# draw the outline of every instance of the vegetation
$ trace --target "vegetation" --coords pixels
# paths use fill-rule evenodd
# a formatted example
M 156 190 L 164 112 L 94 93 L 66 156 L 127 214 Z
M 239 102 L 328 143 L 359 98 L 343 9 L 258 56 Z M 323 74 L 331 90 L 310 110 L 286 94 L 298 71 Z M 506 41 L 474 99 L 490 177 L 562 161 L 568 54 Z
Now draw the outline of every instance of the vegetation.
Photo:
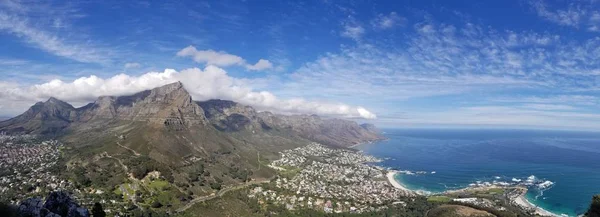
M 144 178 L 149 172 L 154 171 L 159 171 L 164 178 L 171 183 L 175 180 L 169 167 L 154 160 L 148 157 L 144 156 L 139 157 L 130 159 L 127 164 L 131 169 L 132 174 L 135 178 L 140 179 Z
M 283 206 L 270 203 L 261 203 L 257 200 L 252 198 L 248 198 L 248 189 L 232 191 L 227 193 L 221 197 L 198 204 L 178 215 L 184 217 L 198 216 L 199 213 L 206 217 L 217 216 L 240 216 L 257 217 L 270 216 L 293 217 L 303 217 L 307 216 L 314 217 L 357 217 L 380 216 L 389 216 L 418 217 L 425 216 L 428 210 L 433 209 L 439 205 L 430 202 L 424 197 L 417 197 L 413 199 L 406 199 L 407 203 L 406 207 L 399 205 L 396 206 L 392 205 L 387 209 L 381 211 L 377 211 L 358 214 L 356 213 L 342 213 L 338 214 L 330 213 L 326 213 L 321 210 L 308 209 L 288 210 Z
M 450 202 L 452 199 L 450 197 L 446 196 L 432 196 L 427 199 L 429 202 L 446 203 Z
M 472 216 L 479 216 L 483 217 L 488 216 L 495 216 L 488 212 L 466 206 L 456 205 L 443 205 L 429 211 L 427 214 L 428 217 L 449 217 Z
M 589 209 L 586 213 L 585 216 L 588 217 L 600 217 L 600 195 L 595 195 L 592 200 L 592 202 Z

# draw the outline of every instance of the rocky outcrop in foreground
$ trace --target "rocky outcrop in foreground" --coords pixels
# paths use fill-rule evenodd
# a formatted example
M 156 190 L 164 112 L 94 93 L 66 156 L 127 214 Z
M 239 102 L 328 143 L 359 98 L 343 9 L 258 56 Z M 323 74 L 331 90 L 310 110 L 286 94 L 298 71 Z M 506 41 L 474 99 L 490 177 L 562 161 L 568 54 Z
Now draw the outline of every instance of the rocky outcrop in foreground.
M 89 217 L 90 215 L 89 211 L 85 208 L 78 205 L 67 193 L 63 192 L 51 192 L 43 203 L 41 198 L 30 198 L 22 202 L 18 208 L 18 212 L 19 216 L 42 217 Z

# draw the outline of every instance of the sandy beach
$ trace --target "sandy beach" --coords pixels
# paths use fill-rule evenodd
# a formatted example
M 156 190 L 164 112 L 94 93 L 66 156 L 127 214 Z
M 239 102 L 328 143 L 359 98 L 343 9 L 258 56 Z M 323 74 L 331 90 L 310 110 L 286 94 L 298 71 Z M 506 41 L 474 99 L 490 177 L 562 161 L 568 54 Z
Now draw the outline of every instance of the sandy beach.
M 390 170 L 386 175 L 388 180 L 392 186 L 398 189 L 400 189 L 407 192 L 418 194 L 418 193 L 409 189 L 404 186 L 394 178 L 398 172 L 393 170 Z
M 543 216 L 560 216 L 556 214 L 548 211 L 535 205 L 527 200 L 525 197 L 526 190 L 525 193 L 522 194 L 514 199 L 513 201 L 520 206 L 525 208 L 535 210 L 535 214 L 537 214 Z

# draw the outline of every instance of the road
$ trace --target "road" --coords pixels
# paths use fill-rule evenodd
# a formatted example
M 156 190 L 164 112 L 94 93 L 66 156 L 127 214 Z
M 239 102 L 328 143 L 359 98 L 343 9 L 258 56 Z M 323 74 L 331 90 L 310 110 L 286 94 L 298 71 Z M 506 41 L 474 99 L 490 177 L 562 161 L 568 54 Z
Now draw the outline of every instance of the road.
M 250 186 L 250 185 L 257 184 L 267 183 L 271 180 L 270 179 L 266 180 L 256 180 L 248 182 L 238 185 L 227 187 L 220 190 L 217 194 L 206 196 L 196 198 L 191 201 L 184 206 L 176 210 L 177 213 L 180 213 L 190 208 L 194 205 L 200 202 L 201 202 L 214 199 L 222 196 L 226 193 L 230 191 L 239 189 Z
M 132 152 L 135 156 L 140 156 L 140 154 L 134 150 L 128 147 L 122 145 L 118 142 L 116 142 L 117 145 Z

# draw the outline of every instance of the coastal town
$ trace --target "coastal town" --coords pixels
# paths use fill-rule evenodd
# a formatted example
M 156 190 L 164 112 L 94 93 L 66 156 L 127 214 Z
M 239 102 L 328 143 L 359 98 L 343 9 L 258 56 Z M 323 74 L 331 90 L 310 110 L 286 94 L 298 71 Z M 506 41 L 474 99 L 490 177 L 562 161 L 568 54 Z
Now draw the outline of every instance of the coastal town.
M 64 168 L 62 157 L 63 144 L 56 140 L 48 140 L 31 135 L 26 134 L 18 135 L 12 135 L 0 134 L 0 202 L 11 204 L 18 204 L 27 198 L 38 197 L 43 197 L 52 192 L 62 191 L 72 193 L 72 197 L 78 201 L 81 205 L 91 206 L 96 202 L 102 202 L 107 212 L 126 209 L 130 206 L 128 201 L 123 201 L 118 198 L 110 197 L 113 193 L 91 188 L 82 188 L 78 186 L 67 176 L 61 173 Z
M 51 191 L 72 188 L 71 183 L 55 175 L 52 171 L 60 157 L 60 151 L 62 144 L 55 140 L 38 140 L 35 136 L 27 135 L 17 135 L 13 136 L 7 135 L 0 135 L 0 173 L 2 174 L 0 180 L 0 195 L 11 202 L 24 198 L 26 195 Z
M 309 145 L 281 152 L 279 159 L 271 162 L 267 166 L 279 172 L 276 178 L 267 183 L 252 187 L 246 191 L 248 198 L 255 199 L 261 204 L 279 206 L 291 211 L 309 209 L 327 213 L 361 213 L 381 211 L 394 206 L 404 206 L 417 197 L 426 197 L 433 202 L 463 204 L 490 210 L 503 211 L 510 209 L 543 216 L 553 216 L 553 214 L 530 203 L 524 196 L 527 191 L 526 185 L 546 185 L 543 181 L 534 181 L 536 177 L 530 177 L 518 186 L 500 182 L 487 182 L 477 183 L 464 189 L 456 190 L 433 195 L 425 195 L 421 192 L 409 190 L 394 178 L 399 174 L 406 175 L 410 172 L 389 170 L 375 165 L 383 160 L 354 150 L 328 147 L 317 143 L 310 143 Z M 90 206 L 97 202 L 101 202 L 106 212 L 116 214 L 125 212 L 132 207 L 139 206 L 136 195 L 130 192 L 134 184 L 163 182 L 168 185 L 165 180 L 157 180 L 156 171 L 150 173 L 144 180 L 119 185 L 113 193 L 89 187 L 81 188 L 71 178 L 60 175 L 60 163 L 63 145 L 55 140 L 44 140 L 33 136 L 25 135 L 12 136 L 0 135 L 0 171 L 2 175 L 0 179 L 0 194 L 7 203 L 16 204 L 28 197 L 45 195 L 53 191 L 68 191 L 82 205 Z
M 403 204 L 402 199 L 412 196 L 413 193 L 405 189 L 398 188 L 391 184 L 386 175 L 387 171 L 383 168 L 367 164 L 382 161 L 380 159 L 351 150 L 329 148 L 317 143 L 312 143 L 306 146 L 282 152 L 281 159 L 272 162 L 269 166 L 279 171 L 283 174 L 291 174 L 280 176 L 275 182 L 275 190 L 264 190 L 260 188 L 255 188 L 250 196 L 280 204 L 289 209 L 299 208 L 303 207 L 321 209 L 325 212 L 354 212 L 358 213 L 383 209 L 389 204 Z

